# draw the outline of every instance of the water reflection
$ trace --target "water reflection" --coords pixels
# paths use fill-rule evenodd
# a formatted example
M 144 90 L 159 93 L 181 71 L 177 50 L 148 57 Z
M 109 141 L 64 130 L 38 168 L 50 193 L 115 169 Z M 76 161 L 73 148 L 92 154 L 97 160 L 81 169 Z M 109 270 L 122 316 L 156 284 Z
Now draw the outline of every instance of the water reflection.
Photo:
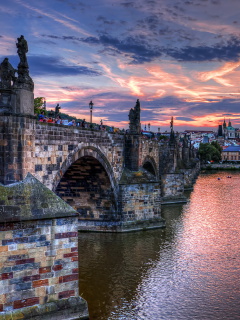
M 240 203 L 239 174 L 231 174 L 232 178 L 227 180 L 227 173 L 200 176 L 190 196 L 190 202 L 183 206 L 173 206 L 163 207 L 163 214 L 167 221 L 167 228 L 151 231 L 127 234 L 80 234 L 79 242 L 80 252 L 80 293 L 89 302 L 90 319 L 107 320 L 127 319 L 132 320 L 148 319 L 152 320 L 189 319 L 240 319 L 240 313 L 238 308 L 240 301 L 240 294 L 239 281 L 240 277 L 239 266 L 240 260 L 239 251 Z M 221 180 L 216 179 L 220 176 Z

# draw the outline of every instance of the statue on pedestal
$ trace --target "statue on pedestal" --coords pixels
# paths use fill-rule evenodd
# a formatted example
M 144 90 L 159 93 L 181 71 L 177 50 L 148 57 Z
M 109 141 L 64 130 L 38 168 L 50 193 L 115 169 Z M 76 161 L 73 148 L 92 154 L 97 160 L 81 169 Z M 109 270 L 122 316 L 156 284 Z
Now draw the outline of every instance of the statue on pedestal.
M 58 117 L 60 112 L 59 111 L 61 108 L 58 103 L 55 108 L 55 118 L 57 118 Z
M 28 51 L 28 45 L 26 40 L 25 40 L 23 35 L 21 35 L 20 38 L 17 38 L 18 42 L 17 41 L 16 45 L 18 49 L 17 52 L 20 58 L 20 62 L 19 65 L 23 66 L 27 68 L 28 68 L 28 64 L 26 54 Z
M 171 132 L 173 129 L 173 117 L 171 117 L 170 126 Z
M 129 125 L 130 133 L 140 134 L 141 132 L 140 115 L 140 103 L 139 99 L 137 99 L 135 107 L 130 109 L 129 116 L 129 121 L 130 121 Z
M 173 128 L 173 124 L 174 120 L 173 122 L 173 117 L 171 117 L 170 126 L 170 135 L 169 144 L 171 145 L 175 145 L 176 142 L 175 135 Z
M 28 45 L 23 35 L 21 35 L 18 39 L 17 37 L 18 42 L 16 44 L 17 49 L 18 56 L 19 54 L 20 61 L 18 65 L 18 76 L 17 83 L 18 87 L 24 87 L 30 89 L 32 92 L 33 90 L 34 84 L 30 76 L 29 75 L 29 68 L 26 55 L 28 51 Z

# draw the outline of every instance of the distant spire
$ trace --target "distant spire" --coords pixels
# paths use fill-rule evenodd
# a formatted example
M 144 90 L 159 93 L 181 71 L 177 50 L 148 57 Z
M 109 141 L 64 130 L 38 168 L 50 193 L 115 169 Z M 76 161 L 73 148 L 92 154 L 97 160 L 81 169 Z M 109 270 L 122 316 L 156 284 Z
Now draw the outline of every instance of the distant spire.
M 224 117 L 223 128 L 224 129 L 226 129 L 226 124 L 225 119 Z
M 232 127 L 230 119 L 229 120 L 228 127 Z

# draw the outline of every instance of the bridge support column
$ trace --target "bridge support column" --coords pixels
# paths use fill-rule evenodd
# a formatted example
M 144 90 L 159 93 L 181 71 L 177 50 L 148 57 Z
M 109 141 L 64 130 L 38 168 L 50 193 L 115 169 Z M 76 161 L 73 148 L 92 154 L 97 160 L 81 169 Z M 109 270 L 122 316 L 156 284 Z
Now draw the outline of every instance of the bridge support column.
M 126 135 L 125 140 L 125 167 L 133 171 L 138 171 L 139 167 L 139 135 L 135 134 L 130 134 L 132 135 Z
M 77 213 L 51 191 L 29 174 L 22 182 L 7 186 L 0 185 L 0 320 L 13 319 L 59 320 L 72 319 L 88 319 L 88 311 L 86 301 L 79 296 L 78 291 L 78 232 Z
M 123 184 L 120 185 L 120 203 L 122 219 L 122 232 L 142 230 L 160 228 L 165 227 L 165 222 L 161 216 L 161 190 L 159 182 L 149 182 L 145 183 Z
M 185 202 L 187 201 L 185 196 L 183 195 L 184 191 L 184 174 L 182 173 L 167 173 L 169 174 L 164 174 L 161 176 L 162 194 L 162 204 L 177 203 Z
M 180 169 L 180 170 L 184 175 L 184 189 L 187 190 L 192 190 L 193 188 L 193 184 L 195 183 L 196 179 L 198 176 L 200 169 L 200 162 L 198 161 L 193 168 Z

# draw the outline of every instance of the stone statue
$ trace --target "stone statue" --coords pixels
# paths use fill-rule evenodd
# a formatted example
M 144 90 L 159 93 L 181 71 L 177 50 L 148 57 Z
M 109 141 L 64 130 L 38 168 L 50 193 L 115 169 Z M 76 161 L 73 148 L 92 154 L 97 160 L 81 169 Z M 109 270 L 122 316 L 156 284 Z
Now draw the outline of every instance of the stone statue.
M 55 108 L 55 117 L 58 117 L 60 112 L 59 111 L 61 108 L 58 103 Z
M 18 78 L 17 79 L 16 84 L 18 88 L 24 88 L 33 91 L 34 87 L 34 83 L 29 74 L 29 68 L 26 55 L 28 51 L 28 45 L 23 35 L 16 39 L 18 40 L 16 44 L 17 50 L 18 56 L 19 54 L 20 61 L 18 65 L 18 71 L 17 69 L 18 74 Z
M 171 132 L 173 129 L 173 117 L 171 117 L 170 126 Z
M 16 44 L 18 50 L 17 51 L 18 54 L 20 59 L 20 65 L 24 66 L 28 68 L 28 66 L 26 54 L 28 51 L 28 45 L 26 40 L 25 40 L 23 35 L 21 35 L 20 38 L 17 38 L 18 42 Z
M 129 119 L 130 123 L 129 125 L 130 133 L 140 134 L 141 130 L 140 117 L 140 103 L 139 99 L 137 99 L 135 107 L 130 109 L 129 115 Z
M 9 63 L 8 58 L 5 58 L 1 64 L 0 65 L 0 69 L 1 87 L 5 89 L 10 89 L 16 80 L 15 73 L 17 70 L 13 68 L 11 64 Z

